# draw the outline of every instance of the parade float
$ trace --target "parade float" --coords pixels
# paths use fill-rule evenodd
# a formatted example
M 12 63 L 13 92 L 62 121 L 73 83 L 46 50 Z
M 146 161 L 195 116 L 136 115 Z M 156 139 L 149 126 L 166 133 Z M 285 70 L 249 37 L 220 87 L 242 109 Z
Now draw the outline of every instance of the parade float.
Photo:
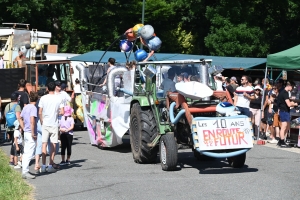
M 87 127 L 91 143 L 101 148 L 108 148 L 122 144 L 122 138 L 125 133 L 129 133 L 133 158 L 136 163 L 153 163 L 159 154 L 162 169 L 167 171 L 176 169 L 178 148 L 182 145 L 190 147 L 193 151 L 196 158 L 200 160 L 204 160 L 210 157 L 215 158 L 226 158 L 232 167 L 243 167 L 246 159 L 246 152 L 253 147 L 252 134 L 252 126 L 247 116 L 239 115 L 232 104 L 232 99 L 227 91 L 215 91 L 213 75 L 222 72 L 222 67 L 212 66 L 210 60 L 171 60 L 163 61 L 155 60 L 155 52 L 161 47 L 161 40 L 155 35 L 153 26 L 138 24 L 128 30 L 120 38 L 120 47 L 127 59 L 134 50 L 136 63 L 133 69 L 128 69 L 125 63 L 120 63 L 107 74 L 107 83 L 105 88 L 98 87 L 106 72 L 107 65 L 100 59 L 98 64 L 93 66 L 77 65 L 79 72 L 82 93 L 81 97 L 85 123 Z M 202 82 L 193 81 L 186 83 L 176 83 L 176 91 L 163 91 L 160 86 L 167 78 L 168 70 L 173 70 L 176 75 L 186 72 L 192 76 L 198 76 Z M 138 39 L 149 49 L 149 53 L 141 49 L 132 50 Z M 115 76 L 121 77 L 121 83 L 119 89 L 115 87 Z M 148 61 L 152 56 L 155 61 Z

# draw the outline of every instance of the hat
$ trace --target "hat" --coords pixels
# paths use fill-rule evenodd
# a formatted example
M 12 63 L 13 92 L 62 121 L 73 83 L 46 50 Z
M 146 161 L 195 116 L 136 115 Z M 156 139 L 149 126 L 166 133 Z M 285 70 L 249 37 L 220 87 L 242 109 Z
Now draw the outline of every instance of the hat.
M 11 100 L 17 100 L 19 96 L 19 94 L 15 92 L 14 91 L 11 95 Z
M 236 76 L 235 78 L 234 76 L 229 79 L 236 82 L 237 82 Z
M 15 120 L 14 125 L 15 128 L 18 128 L 20 125 L 19 121 L 17 120 Z
M 38 90 L 38 96 L 43 96 L 45 93 L 43 90 Z
M 263 89 L 259 86 L 258 85 L 254 87 L 254 90 L 260 89 L 258 90 L 263 91 Z
M 222 75 L 223 74 L 219 73 L 214 76 L 218 77 L 222 77 Z
M 64 107 L 64 116 L 71 116 L 73 112 L 73 109 L 69 106 L 68 105 Z
M 60 85 L 62 90 L 63 90 L 68 86 L 64 83 L 63 83 Z

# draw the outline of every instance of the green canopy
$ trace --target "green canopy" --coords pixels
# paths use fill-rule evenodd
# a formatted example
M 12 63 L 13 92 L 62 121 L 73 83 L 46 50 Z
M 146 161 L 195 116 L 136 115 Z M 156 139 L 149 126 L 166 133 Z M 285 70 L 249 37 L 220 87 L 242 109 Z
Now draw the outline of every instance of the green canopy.
M 274 54 L 267 55 L 267 67 L 277 68 L 289 70 L 294 69 L 300 69 L 300 45 L 288 49 Z

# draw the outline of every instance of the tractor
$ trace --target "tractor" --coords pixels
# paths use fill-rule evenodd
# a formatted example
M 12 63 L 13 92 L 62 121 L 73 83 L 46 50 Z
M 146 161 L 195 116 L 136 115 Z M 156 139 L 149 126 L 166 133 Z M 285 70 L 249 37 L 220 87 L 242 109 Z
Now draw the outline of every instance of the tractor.
M 129 93 L 132 97 L 130 104 L 130 142 L 134 161 L 137 163 L 152 163 L 156 161 L 158 154 L 159 156 L 162 170 L 171 171 L 177 169 L 178 149 L 183 146 L 188 147 L 192 149 L 195 157 L 199 160 L 205 160 L 213 158 L 227 158 L 229 165 L 235 168 L 239 168 L 243 167 L 246 159 L 246 152 L 253 147 L 253 132 L 251 122 L 247 116 L 239 115 L 237 110 L 233 105 L 229 92 L 225 91 L 215 91 L 215 87 L 213 75 L 222 71 L 222 67 L 211 66 L 211 61 L 202 59 L 203 60 L 154 61 L 139 62 L 135 72 L 133 91 Z M 176 75 L 173 81 L 176 81 L 176 76 L 185 72 L 190 75 L 200 78 L 201 83 L 197 81 L 184 82 L 175 84 L 176 91 L 162 91 L 160 86 L 163 80 L 168 79 L 166 71 L 172 69 Z

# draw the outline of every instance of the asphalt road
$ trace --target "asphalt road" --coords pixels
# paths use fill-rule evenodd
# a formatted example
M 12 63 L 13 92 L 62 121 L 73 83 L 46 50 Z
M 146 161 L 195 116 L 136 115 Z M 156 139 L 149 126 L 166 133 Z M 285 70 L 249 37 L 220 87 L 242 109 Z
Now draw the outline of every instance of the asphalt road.
M 241 199 L 245 200 L 250 199 L 300 199 L 300 149 L 294 148 L 288 151 L 277 148 L 273 145 L 260 146 L 256 145 L 247 154 L 246 165 L 241 169 L 233 169 L 222 159 L 211 161 L 200 162 L 195 159 L 190 149 L 183 150 L 179 150 L 178 171 L 168 172 L 162 171 L 159 161 L 155 164 L 137 164 L 133 162 L 128 136 L 124 136 L 124 144 L 108 150 L 101 150 L 94 146 L 90 145 L 88 136 L 86 131 L 75 132 L 74 138 L 73 153 L 71 158 L 72 166 L 63 166 L 62 169 L 55 173 L 49 173 L 43 174 L 32 180 L 27 181 L 35 187 L 35 199 L 62 199 L 66 200 L 71 199 L 82 199 L 86 200 L 93 199 L 124 199 L 128 200 L 133 199 L 173 199 Z M 9 153 L 9 144 L 5 143 L 0 147 Z M 55 159 L 56 163 L 60 163 L 60 157 L 58 154 Z

